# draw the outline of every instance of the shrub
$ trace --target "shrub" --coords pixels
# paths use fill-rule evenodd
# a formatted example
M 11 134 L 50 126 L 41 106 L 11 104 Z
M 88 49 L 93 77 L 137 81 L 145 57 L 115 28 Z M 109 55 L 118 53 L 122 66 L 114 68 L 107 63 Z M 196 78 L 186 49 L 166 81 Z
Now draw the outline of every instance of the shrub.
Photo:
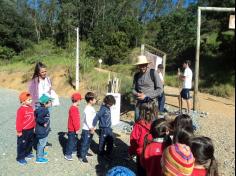
M 0 59 L 5 60 L 10 60 L 15 54 L 14 50 L 10 48 L 0 46 Z

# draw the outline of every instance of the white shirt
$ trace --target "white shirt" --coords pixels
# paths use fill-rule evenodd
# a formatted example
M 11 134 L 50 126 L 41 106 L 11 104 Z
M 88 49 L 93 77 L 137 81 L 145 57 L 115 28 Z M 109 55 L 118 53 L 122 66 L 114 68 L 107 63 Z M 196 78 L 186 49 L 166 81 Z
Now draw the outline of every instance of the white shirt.
M 184 72 L 184 75 L 185 79 L 183 83 L 183 88 L 187 89 L 191 89 L 192 87 L 192 74 L 193 76 L 192 71 L 189 67 L 187 67 Z
M 96 110 L 91 105 L 87 105 L 84 110 L 83 117 L 83 128 L 81 129 L 86 130 L 91 130 L 89 129 L 93 128 L 93 121 L 96 115 Z
M 164 84 L 164 80 L 163 76 L 161 72 L 159 72 L 159 76 L 163 84 Z
M 51 87 L 51 82 L 50 84 L 49 78 L 45 78 L 43 81 L 43 79 L 39 79 L 38 89 L 39 97 L 39 98 L 44 94 L 49 95 Z

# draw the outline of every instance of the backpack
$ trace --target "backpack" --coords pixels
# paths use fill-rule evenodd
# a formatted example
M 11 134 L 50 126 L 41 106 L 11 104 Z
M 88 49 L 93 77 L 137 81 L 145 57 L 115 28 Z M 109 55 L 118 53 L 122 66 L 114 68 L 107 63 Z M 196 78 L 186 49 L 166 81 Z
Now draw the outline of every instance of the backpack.
M 155 78 L 155 71 L 157 70 L 153 69 L 150 69 L 150 76 L 154 84 L 154 90 L 158 89 L 157 88 L 157 86 Z M 139 72 L 135 74 L 134 79 L 134 83 L 136 83 L 139 75 L 141 73 Z

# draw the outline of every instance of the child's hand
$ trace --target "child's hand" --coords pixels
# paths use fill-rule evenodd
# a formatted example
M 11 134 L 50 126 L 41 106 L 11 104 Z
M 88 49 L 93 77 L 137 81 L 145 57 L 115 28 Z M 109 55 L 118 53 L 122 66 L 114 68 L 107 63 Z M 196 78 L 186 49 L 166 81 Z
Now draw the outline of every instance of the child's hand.
M 20 137 L 23 135 L 22 132 L 17 132 L 17 136 Z
M 75 132 L 77 133 L 75 134 L 79 134 L 79 130 Z
M 44 127 L 47 127 L 47 123 L 46 124 L 45 122 Z
M 90 134 L 94 134 L 95 133 L 95 129 L 93 128 L 90 129 Z

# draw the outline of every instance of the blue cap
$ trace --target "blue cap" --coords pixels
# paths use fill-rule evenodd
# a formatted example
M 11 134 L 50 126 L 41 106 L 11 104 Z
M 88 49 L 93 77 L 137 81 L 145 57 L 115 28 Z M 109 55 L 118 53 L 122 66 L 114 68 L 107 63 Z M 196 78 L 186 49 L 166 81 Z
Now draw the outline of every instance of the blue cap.
M 108 171 L 109 172 L 105 175 L 108 176 L 136 176 L 134 172 L 133 172 L 129 169 L 125 167 L 119 166 L 115 166 L 117 167 L 114 167 Z
M 48 96 L 44 94 L 39 98 L 39 103 L 44 104 L 48 102 L 54 100 Z

